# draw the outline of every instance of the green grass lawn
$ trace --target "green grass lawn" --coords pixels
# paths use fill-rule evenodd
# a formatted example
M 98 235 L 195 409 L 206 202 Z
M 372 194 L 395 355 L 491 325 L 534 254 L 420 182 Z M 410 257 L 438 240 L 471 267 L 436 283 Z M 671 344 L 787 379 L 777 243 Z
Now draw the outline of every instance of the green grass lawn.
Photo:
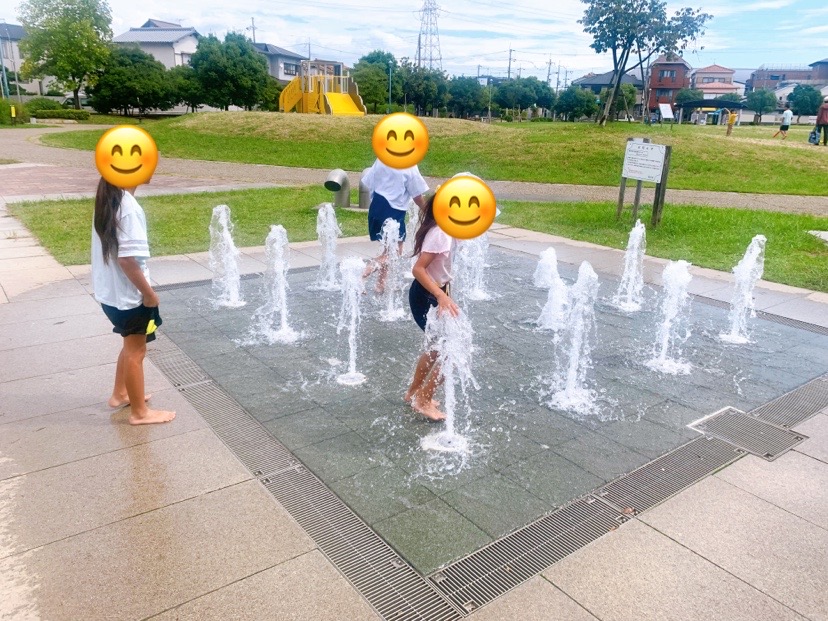
M 733 136 L 728 138 L 723 127 L 683 125 L 679 126 L 649 126 L 619 122 L 600 128 L 591 123 L 483 123 L 459 120 L 426 118 L 430 136 L 430 150 L 419 168 L 426 175 L 449 176 L 467 169 L 488 180 L 507 180 L 614 186 L 619 182 L 626 139 L 632 136 L 650 137 L 654 142 L 674 145 L 669 183 L 669 188 L 806 195 L 828 194 L 828 149 L 807 145 L 808 127 L 794 125 L 786 141 L 770 139 L 776 127 L 735 127 Z M 374 158 L 370 142 L 371 132 L 380 116 L 355 118 L 254 112 L 222 112 L 193 114 L 152 123 L 151 131 L 163 156 L 182 158 L 332 169 L 361 170 L 371 164 Z M 93 150 L 101 131 L 79 131 L 43 136 L 43 141 L 51 145 Z
M 696 265 L 728 271 L 738 262 L 753 236 L 760 233 L 768 236 L 764 279 L 828 292 L 828 245 L 808 234 L 807 230 L 828 230 L 828 218 L 745 210 L 668 205 L 661 226 L 647 232 L 647 251 L 649 255 L 673 259 L 685 259 Z M 262 245 L 272 223 L 284 225 L 292 242 L 316 239 L 315 225 L 316 213 L 311 207 L 330 198 L 330 193 L 320 188 L 282 188 L 153 197 L 138 197 L 147 214 L 151 249 L 155 256 L 208 250 L 209 244 L 208 227 L 213 206 L 224 203 L 231 207 L 237 246 Z M 615 205 L 611 203 L 539 203 L 505 202 L 498 222 L 617 248 L 625 247 L 631 224 L 627 215 L 620 223 L 615 220 Z M 8 206 L 40 240 L 59 261 L 66 265 L 89 263 L 92 200 L 73 200 L 15 204 Z M 337 216 L 345 236 L 366 235 L 366 214 L 341 210 Z

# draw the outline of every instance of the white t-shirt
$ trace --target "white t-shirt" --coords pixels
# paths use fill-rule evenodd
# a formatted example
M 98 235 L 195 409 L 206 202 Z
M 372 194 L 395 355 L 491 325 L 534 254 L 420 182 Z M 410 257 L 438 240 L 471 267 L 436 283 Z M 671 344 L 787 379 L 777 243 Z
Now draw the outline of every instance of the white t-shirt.
M 101 241 L 92 223 L 92 282 L 95 299 L 100 303 L 123 310 L 135 308 L 141 305 L 143 298 L 141 293 L 126 276 L 115 259 L 110 257 L 108 262 L 104 263 Z M 147 260 L 150 256 L 148 244 L 145 213 L 134 197 L 125 190 L 117 215 L 118 257 L 135 257 L 145 277 L 149 280 Z
M 454 242 L 453 238 L 444 232 L 439 226 L 435 225 L 426 235 L 423 241 L 421 252 L 425 252 L 437 255 L 426 268 L 426 272 L 441 288 L 452 279 L 451 271 L 451 254 Z
M 792 123 L 793 114 L 792 110 L 788 109 L 786 109 L 783 113 L 782 124 L 790 126 Z
M 428 190 L 428 185 L 420 173 L 417 165 L 404 169 L 395 169 L 384 164 L 377 159 L 374 164 L 363 177 L 362 182 L 369 188 L 372 193 L 377 193 L 384 197 L 394 209 L 406 211 L 408 204 L 414 198 L 423 194 Z

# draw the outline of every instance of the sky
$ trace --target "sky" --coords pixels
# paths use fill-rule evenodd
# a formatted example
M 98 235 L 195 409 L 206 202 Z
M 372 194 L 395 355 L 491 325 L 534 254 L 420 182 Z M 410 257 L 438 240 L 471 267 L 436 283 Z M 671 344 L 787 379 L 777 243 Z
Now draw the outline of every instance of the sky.
M 237 4 L 223 0 L 142 0 L 109 0 L 113 16 L 112 31 L 116 36 L 153 18 L 194 27 L 201 34 L 213 33 L 221 37 L 229 30 L 245 31 L 255 18 L 256 41 L 270 43 L 307 56 L 309 47 L 311 56 L 353 64 L 359 57 L 375 49 L 389 51 L 397 57 L 415 58 L 424 0 L 312 0 L 287 3 L 268 0 L 250 0 Z M 580 0 L 557 0 L 551 10 L 549 0 L 525 0 L 515 4 L 496 0 L 437 0 L 439 11 L 437 18 L 442 67 L 449 75 L 490 75 L 507 77 L 511 50 L 511 77 L 533 75 L 543 80 L 550 76 L 552 85 L 563 85 L 589 72 L 600 73 L 612 69 L 611 56 L 597 54 L 589 47 L 591 39 L 578 23 L 585 6 Z M 828 57 L 828 7 L 823 0 L 748 0 L 668 2 L 668 13 L 686 5 L 714 15 L 697 45 L 685 51 L 685 57 L 693 67 L 700 68 L 714 63 L 735 69 L 754 69 L 762 65 L 805 65 Z M 16 7 L 12 11 L 0 7 L 0 18 L 18 24 Z

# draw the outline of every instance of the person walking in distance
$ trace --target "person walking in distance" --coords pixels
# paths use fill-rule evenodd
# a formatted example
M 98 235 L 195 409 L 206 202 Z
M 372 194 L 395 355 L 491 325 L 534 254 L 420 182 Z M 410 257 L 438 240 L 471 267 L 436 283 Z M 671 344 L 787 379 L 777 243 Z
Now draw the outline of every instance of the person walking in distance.
M 781 133 L 783 140 L 787 138 L 787 134 L 792 123 L 793 113 L 790 107 L 790 103 L 785 103 L 785 109 L 783 115 L 782 122 L 779 129 L 773 136 L 774 138 Z
M 818 111 L 816 122 L 817 137 L 821 130 L 823 139 L 823 146 L 828 145 L 828 96 L 826 96 L 823 101 L 823 102 Z

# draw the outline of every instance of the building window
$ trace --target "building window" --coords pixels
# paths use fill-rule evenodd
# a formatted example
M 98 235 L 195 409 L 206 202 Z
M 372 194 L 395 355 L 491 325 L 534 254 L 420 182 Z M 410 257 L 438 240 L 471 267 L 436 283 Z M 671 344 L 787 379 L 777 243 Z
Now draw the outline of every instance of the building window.
M 296 64 L 284 63 L 284 71 L 285 75 L 297 75 L 299 71 L 299 65 Z
M 770 75 L 768 79 L 772 81 L 779 81 L 780 79 L 780 75 L 772 75 L 774 74 Z
M 675 78 L 676 76 L 676 70 L 660 70 L 659 73 L 659 78 L 661 79 L 668 78 Z
M 670 89 L 657 89 L 656 92 L 656 97 L 660 99 L 661 98 L 668 98 L 672 100 L 673 91 Z

